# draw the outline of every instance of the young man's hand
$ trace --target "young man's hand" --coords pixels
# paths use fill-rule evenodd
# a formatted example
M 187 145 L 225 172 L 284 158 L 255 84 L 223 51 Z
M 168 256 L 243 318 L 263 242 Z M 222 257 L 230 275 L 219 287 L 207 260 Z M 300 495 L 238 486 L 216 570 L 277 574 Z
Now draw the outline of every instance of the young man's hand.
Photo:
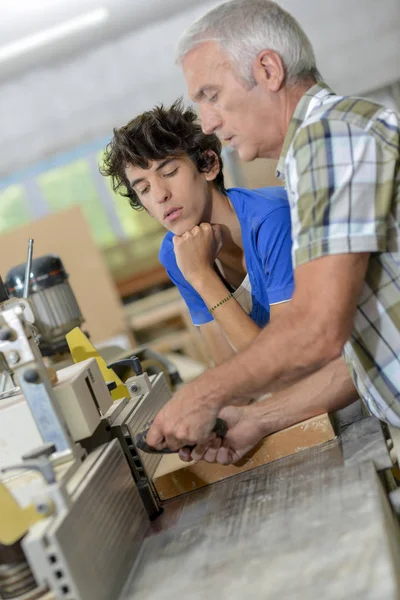
M 213 271 L 213 264 L 223 245 L 221 225 L 212 225 L 208 223 L 201 223 L 201 224 L 186 232 L 181 236 L 174 235 L 173 240 L 174 250 L 177 264 L 181 272 L 187 281 L 194 287 L 201 281 L 205 274 Z

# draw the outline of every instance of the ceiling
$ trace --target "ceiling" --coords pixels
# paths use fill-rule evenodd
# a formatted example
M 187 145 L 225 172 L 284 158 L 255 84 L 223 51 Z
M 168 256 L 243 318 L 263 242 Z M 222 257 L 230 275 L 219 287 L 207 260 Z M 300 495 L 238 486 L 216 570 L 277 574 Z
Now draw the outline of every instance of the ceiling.
M 39 66 L 50 64 L 119 38 L 124 35 L 173 17 L 192 8 L 208 10 L 211 0 L 0 0 L 0 81 L 14 77 Z M 277 0 L 281 5 L 294 14 L 305 28 L 316 50 L 318 62 L 327 63 L 330 57 L 334 70 L 338 73 L 349 70 L 349 60 L 362 64 L 366 56 L 374 72 L 381 61 L 385 75 L 380 83 L 399 79 L 400 74 L 398 66 L 400 39 L 400 0 L 339 0 L 328 1 L 314 0 Z M 47 44 L 2 61 L 2 49 L 29 36 L 36 35 L 67 24 L 76 19 L 93 16 L 96 11 L 102 11 L 108 15 L 106 19 L 90 27 L 72 32 Z M 353 56 L 357 44 L 360 56 Z M 368 79 L 368 75 L 365 71 L 360 77 Z M 353 88 L 366 89 L 363 85 L 357 85 Z M 352 49 L 347 57 L 346 47 Z
M 141 29 L 149 24 L 169 18 L 193 5 L 202 5 L 201 0 L 20 0 L 0 0 L 0 80 L 8 79 L 39 65 L 49 64 L 61 58 L 65 58 L 101 44 L 126 33 Z M 105 20 L 58 38 L 52 43 L 37 47 L 27 52 L 2 60 L 2 49 L 9 50 L 11 45 L 26 38 L 76 22 L 81 18 L 90 18 L 100 11 L 108 15 Z

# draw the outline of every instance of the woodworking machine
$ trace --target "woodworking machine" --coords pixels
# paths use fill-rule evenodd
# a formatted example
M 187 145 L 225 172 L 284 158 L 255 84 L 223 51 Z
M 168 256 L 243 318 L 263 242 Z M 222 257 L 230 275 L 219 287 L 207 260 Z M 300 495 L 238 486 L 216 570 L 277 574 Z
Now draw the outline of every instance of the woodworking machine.
M 15 385 L 0 394 L 0 598 L 37 599 L 50 592 L 52 598 L 68 600 L 109 600 L 117 597 L 138 552 L 149 521 L 159 515 L 162 509 L 151 479 L 160 459 L 159 455 L 146 454 L 136 448 L 134 438 L 153 418 L 171 394 L 164 373 L 150 376 L 143 372 L 136 356 L 119 362 L 117 366 L 131 366 L 136 372 L 124 382 L 131 395 L 113 402 L 107 384 L 102 376 L 96 358 L 91 358 L 49 375 L 34 337 L 33 327 L 26 318 L 26 309 L 17 298 L 5 300 L 0 306 L 0 353 L 2 363 Z

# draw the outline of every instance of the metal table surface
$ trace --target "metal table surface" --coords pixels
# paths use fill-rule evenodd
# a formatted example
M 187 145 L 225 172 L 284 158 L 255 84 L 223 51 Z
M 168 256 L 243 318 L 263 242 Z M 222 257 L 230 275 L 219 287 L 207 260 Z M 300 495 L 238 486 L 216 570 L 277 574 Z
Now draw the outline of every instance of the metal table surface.
M 376 469 L 387 468 L 389 457 L 379 422 L 371 417 L 345 427 L 338 439 L 194 492 L 168 504 L 163 515 L 153 523 L 120 600 L 142 600 L 209 599 L 213 597 L 225 600 L 314 599 L 332 600 L 342 598 L 369 600 L 399 599 L 400 547 L 399 529 Z

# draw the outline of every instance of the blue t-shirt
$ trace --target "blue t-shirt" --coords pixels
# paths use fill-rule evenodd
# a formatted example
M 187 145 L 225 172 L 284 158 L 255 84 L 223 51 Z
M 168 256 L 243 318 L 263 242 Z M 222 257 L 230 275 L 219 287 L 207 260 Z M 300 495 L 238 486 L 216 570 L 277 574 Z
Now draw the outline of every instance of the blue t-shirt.
M 286 191 L 281 187 L 269 187 L 256 190 L 248 190 L 240 188 L 231 188 L 227 192 L 238 218 L 241 227 L 243 247 L 248 275 L 243 283 L 250 301 L 246 306 L 240 301 L 241 293 L 240 287 L 234 295 L 255 323 L 261 328 L 268 323 L 270 315 L 270 305 L 291 299 L 294 288 L 294 282 L 291 255 L 292 245 L 290 211 Z M 179 290 L 188 307 L 194 325 L 202 325 L 213 320 L 213 318 L 201 297 L 185 279 L 177 266 L 172 239 L 174 234 L 168 232 L 164 238 L 159 253 L 159 259 L 166 269 L 170 278 Z

